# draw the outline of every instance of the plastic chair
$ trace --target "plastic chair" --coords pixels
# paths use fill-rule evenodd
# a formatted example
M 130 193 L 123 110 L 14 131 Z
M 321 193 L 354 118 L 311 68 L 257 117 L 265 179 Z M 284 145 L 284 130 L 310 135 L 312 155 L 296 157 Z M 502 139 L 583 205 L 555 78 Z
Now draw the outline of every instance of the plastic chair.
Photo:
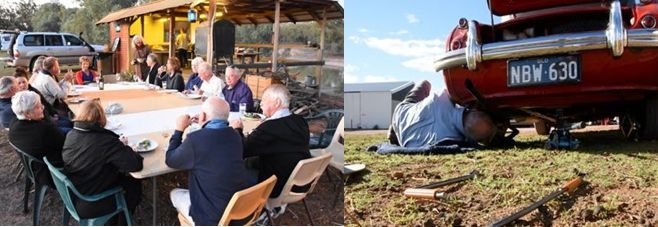
M 332 154 L 330 153 L 325 153 L 319 156 L 299 161 L 297 165 L 286 182 L 279 196 L 275 198 L 270 198 L 267 203 L 267 209 L 271 210 L 275 207 L 279 207 L 283 205 L 295 202 L 302 201 L 305 207 L 309 219 L 312 225 L 314 225 L 313 220 L 308 209 L 305 199 L 306 195 L 312 192 L 318 180 L 330 162 Z M 293 186 L 301 187 L 309 185 L 311 186 L 305 192 L 297 192 L 293 191 Z
M 34 167 L 38 165 L 45 165 L 43 161 L 21 150 L 9 141 L 10 146 L 12 146 L 19 156 L 25 168 L 26 178 L 26 182 L 24 190 L 24 196 L 23 200 L 24 204 L 24 208 L 23 213 L 28 213 L 28 199 L 30 192 L 31 186 L 34 185 L 35 187 L 35 196 L 33 204 L 33 225 L 39 225 L 40 215 L 40 209 L 46 192 L 49 187 L 48 185 L 43 185 L 36 181 L 36 177 L 39 172 L 34 172 Z M 43 167 L 40 171 L 47 171 Z
M 343 170 L 344 162 L 344 126 L 343 117 L 341 117 L 331 141 L 327 147 L 323 149 L 313 149 L 309 152 L 311 152 L 312 156 L 317 157 L 324 153 L 332 153 L 332 158 L 329 164 L 333 167 L 341 171 Z
M 272 176 L 260 183 L 249 188 L 236 192 L 232 197 L 228 204 L 218 225 L 223 226 L 230 225 L 232 220 L 242 220 L 251 217 L 244 225 L 250 225 L 258 218 L 274 187 L 277 180 L 276 176 L 272 175 Z M 178 214 L 178 218 L 182 226 L 183 225 L 188 226 L 192 224 L 186 217 L 179 213 Z M 271 217 L 269 221 L 272 221 Z M 271 222 L 272 226 L 273 222 Z
M 326 169 L 327 175 L 334 185 L 334 191 L 341 192 L 336 189 L 343 187 L 343 181 L 339 180 L 347 175 L 348 175 L 347 170 L 344 166 L 344 118 L 341 118 L 330 144 L 326 148 L 322 149 L 312 149 L 310 152 L 312 156 L 316 157 L 326 153 L 332 154 L 332 158 L 328 164 L 343 174 L 337 174 L 337 181 L 333 181 L 331 176 L 333 172 L 328 168 Z M 338 197 L 336 195 L 332 206 L 335 206 L 337 202 Z
M 330 109 L 322 112 L 312 117 L 305 119 L 308 121 L 318 119 L 323 119 L 321 118 L 327 119 L 327 127 L 325 131 L 318 136 L 314 136 L 310 138 L 310 149 L 321 148 L 326 148 L 330 142 L 329 138 L 331 138 L 336 131 L 340 122 L 344 115 L 343 109 Z
M 125 216 L 127 225 L 132 225 L 132 221 L 123 195 L 124 191 L 121 187 L 116 187 L 94 195 L 82 195 L 75 187 L 68 177 L 55 167 L 44 156 L 44 161 L 48 167 L 53 178 L 54 183 L 69 213 L 65 213 L 64 216 L 63 225 L 68 225 L 69 218 L 69 214 L 82 225 L 104 225 L 109 219 L 123 211 Z M 98 201 L 111 196 L 115 197 L 117 209 L 113 212 L 100 217 L 85 219 L 80 218 L 73 202 L 71 192 L 78 198 L 85 201 L 90 202 Z

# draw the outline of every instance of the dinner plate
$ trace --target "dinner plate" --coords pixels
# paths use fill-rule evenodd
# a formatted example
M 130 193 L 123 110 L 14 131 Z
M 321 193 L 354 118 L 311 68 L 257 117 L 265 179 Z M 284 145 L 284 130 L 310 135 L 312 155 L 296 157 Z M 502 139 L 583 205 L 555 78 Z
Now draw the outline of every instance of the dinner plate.
M 158 147 L 158 143 L 156 141 L 149 139 L 138 139 L 140 140 L 129 141 L 129 146 L 131 146 L 135 152 L 140 153 L 149 152 L 154 150 Z M 143 148 L 139 148 L 138 145 L 141 142 L 146 140 L 149 141 L 150 145 L 149 147 Z
M 86 98 L 71 98 L 73 99 L 69 99 L 68 102 L 68 103 L 73 104 L 78 104 L 83 102 L 87 100 Z
M 71 93 L 70 91 L 67 95 L 70 97 L 75 97 L 80 95 L 82 93 L 73 91 Z
M 258 121 L 265 119 L 266 117 L 265 115 L 258 113 L 250 113 L 258 116 L 258 118 L 254 117 L 250 117 L 243 115 L 242 114 L 241 119 L 247 120 L 251 120 Z
M 199 99 L 203 96 L 202 95 L 194 94 L 184 94 L 182 95 L 184 98 L 191 99 Z
M 122 124 L 123 123 L 113 120 L 107 120 L 106 124 L 105 129 L 110 130 L 115 130 L 121 128 Z
M 77 89 L 81 89 L 86 88 L 89 86 L 83 85 L 73 85 L 73 88 Z
M 159 90 L 156 92 L 161 93 L 168 94 L 172 93 L 176 93 L 179 91 L 175 89 L 166 89 L 164 90 Z

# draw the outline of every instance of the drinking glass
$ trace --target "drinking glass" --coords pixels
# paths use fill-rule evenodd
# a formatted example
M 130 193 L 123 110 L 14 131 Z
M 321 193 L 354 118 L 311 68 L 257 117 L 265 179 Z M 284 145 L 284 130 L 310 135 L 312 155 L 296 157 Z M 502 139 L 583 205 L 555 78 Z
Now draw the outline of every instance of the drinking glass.
M 248 104 L 244 103 L 240 103 L 239 106 L 239 112 L 241 116 L 245 114 L 246 112 L 246 105 Z

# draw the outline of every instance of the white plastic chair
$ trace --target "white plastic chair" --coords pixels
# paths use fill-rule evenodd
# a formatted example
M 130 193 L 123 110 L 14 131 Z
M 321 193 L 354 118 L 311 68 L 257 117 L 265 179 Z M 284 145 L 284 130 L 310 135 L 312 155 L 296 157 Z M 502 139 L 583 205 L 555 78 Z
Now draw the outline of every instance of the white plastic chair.
M 312 192 L 318 180 L 330 162 L 332 154 L 330 153 L 326 153 L 319 156 L 299 161 L 297 165 L 286 182 L 279 196 L 275 198 L 270 198 L 267 203 L 267 209 L 272 210 L 273 208 L 282 206 L 286 204 L 302 201 L 305 207 L 309 219 L 312 225 L 314 225 L 313 221 L 305 201 L 306 195 Z M 294 185 L 295 186 L 300 187 L 310 185 L 309 189 L 304 192 L 296 192 L 292 191 Z

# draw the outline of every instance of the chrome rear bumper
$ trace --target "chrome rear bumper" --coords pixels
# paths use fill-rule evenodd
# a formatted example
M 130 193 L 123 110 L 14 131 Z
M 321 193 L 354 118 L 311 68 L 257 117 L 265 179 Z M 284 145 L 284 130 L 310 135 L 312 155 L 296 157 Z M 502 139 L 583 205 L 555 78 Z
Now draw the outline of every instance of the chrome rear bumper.
M 475 70 L 481 61 L 540 56 L 590 50 L 610 49 L 613 56 L 617 57 L 622 55 L 625 47 L 658 47 L 658 30 L 654 29 L 640 29 L 626 30 L 623 25 L 620 2 L 616 0 L 611 3 L 609 21 L 607 29 L 603 31 L 587 32 L 546 36 L 526 39 L 486 44 L 482 45 L 477 39 L 477 27 L 476 22 L 470 21 L 468 25 L 466 48 L 447 52 L 439 56 L 438 60 L 434 61 L 434 68 L 438 71 L 455 67 L 466 65 L 469 70 Z

